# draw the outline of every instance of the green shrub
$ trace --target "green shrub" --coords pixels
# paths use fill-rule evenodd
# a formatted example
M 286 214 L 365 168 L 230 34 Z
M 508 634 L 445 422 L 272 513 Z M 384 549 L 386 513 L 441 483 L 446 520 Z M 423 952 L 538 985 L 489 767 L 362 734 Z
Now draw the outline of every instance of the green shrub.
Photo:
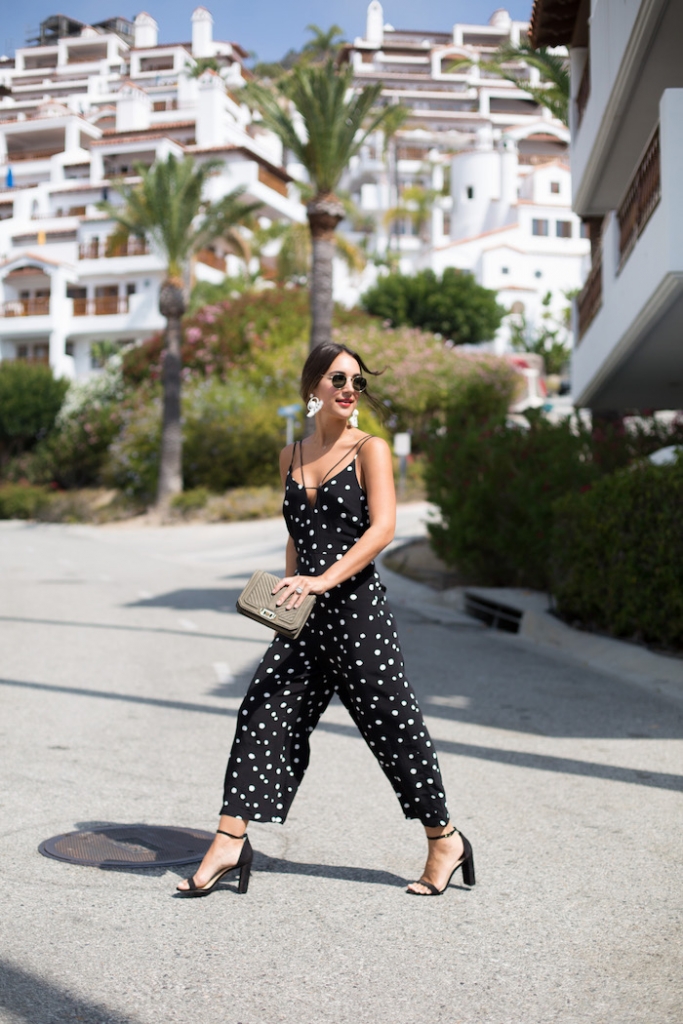
M 683 531 L 680 526 L 683 506 L 683 461 L 673 466 L 638 465 L 602 478 L 582 493 L 567 495 L 556 503 L 551 562 L 552 588 L 559 613 L 571 622 L 576 621 L 619 637 L 630 637 L 661 645 L 683 647 Z
M 123 404 L 126 394 L 121 369 L 121 357 L 116 355 L 108 361 L 104 370 L 95 376 L 71 382 L 52 430 L 48 436 L 39 441 L 33 450 L 15 458 L 6 468 L 7 479 L 24 480 L 37 484 L 53 483 L 68 489 L 97 486 L 100 482 L 101 472 L 110 444 L 121 429 Z
M 185 487 L 189 490 L 204 488 L 215 493 L 221 493 L 230 487 L 274 484 L 279 480 L 278 458 L 285 441 L 285 423 L 277 414 L 277 404 L 266 400 L 248 385 L 237 380 L 225 385 L 218 380 L 206 380 L 186 385 L 183 396 L 183 472 Z M 156 492 L 159 462 L 161 426 L 161 401 L 158 391 L 140 389 L 137 402 L 123 412 L 123 428 L 110 447 L 102 478 L 106 485 L 119 488 L 128 496 L 150 501 Z
M 284 422 L 277 414 L 276 404 L 265 400 L 252 389 L 238 384 L 224 385 L 217 381 L 207 381 L 187 389 L 183 410 L 184 428 L 183 470 L 185 484 L 188 489 L 203 487 L 218 494 L 232 487 L 276 484 L 279 478 L 279 453 L 284 443 Z
M 47 366 L 19 361 L 2 361 L 0 365 L 0 462 L 5 462 L 11 457 L 33 447 L 40 438 L 46 436 L 53 427 L 69 385 L 67 380 L 56 380 Z
M 210 497 L 210 493 L 206 488 L 201 487 L 188 490 L 174 496 L 171 500 L 171 505 L 172 509 L 184 515 L 190 514 L 202 510 L 208 503 Z
M 435 434 L 431 441 L 426 479 L 428 497 L 440 507 L 442 523 L 429 526 L 435 552 L 475 583 L 499 586 L 518 586 L 544 589 L 548 587 L 554 500 L 569 492 L 578 491 L 595 479 L 599 471 L 592 461 L 589 434 L 569 421 L 554 425 L 538 415 L 530 416 L 530 430 L 506 426 L 503 409 L 483 420 L 487 405 L 492 408 L 501 399 L 479 387 L 469 393 L 470 404 L 456 405 L 448 413 L 445 431 Z
M 50 495 L 44 488 L 23 484 L 15 484 L 9 483 L 0 486 L 0 519 L 32 519 L 37 517 L 38 513 L 50 503 Z
M 122 421 L 122 408 L 114 403 L 104 406 L 93 406 L 78 412 L 61 422 L 49 437 L 39 443 L 26 464 L 25 472 L 29 479 L 37 483 L 55 483 L 64 488 L 80 488 L 98 485 L 110 445 L 121 429 Z
M 363 306 L 368 312 L 390 322 L 394 327 L 408 325 L 436 333 L 456 343 L 476 343 L 493 338 L 506 311 L 496 300 L 496 293 L 479 285 L 471 274 L 448 267 L 440 280 L 432 270 L 425 270 L 413 275 L 394 273 L 382 277 L 362 297 Z
M 141 388 L 136 396 L 137 400 L 122 411 L 122 429 L 110 445 L 101 472 L 102 482 L 107 486 L 119 489 L 128 497 L 142 501 L 149 501 L 154 497 L 157 487 L 161 438 L 161 422 L 162 410 L 160 394 Z

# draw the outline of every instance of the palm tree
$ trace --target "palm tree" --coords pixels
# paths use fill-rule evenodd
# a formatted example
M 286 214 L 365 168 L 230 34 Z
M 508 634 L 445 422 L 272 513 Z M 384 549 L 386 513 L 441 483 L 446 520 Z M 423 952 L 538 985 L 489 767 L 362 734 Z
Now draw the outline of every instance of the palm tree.
M 272 91 L 256 83 L 250 83 L 246 88 L 248 95 L 261 114 L 264 125 L 275 133 L 308 173 L 316 193 L 306 206 L 312 245 L 312 267 L 310 287 L 311 323 L 310 344 L 313 348 L 331 338 L 332 308 L 332 266 L 335 249 L 335 230 L 345 215 L 344 205 L 334 192 L 350 160 L 360 149 L 368 135 L 379 127 L 387 115 L 388 107 L 372 111 L 382 89 L 381 83 L 365 87 L 362 91 L 353 93 L 353 68 L 338 70 L 330 59 L 322 66 L 300 64 L 294 67 L 290 75 L 277 83 Z
M 309 24 L 305 28 L 314 36 L 304 44 L 301 53 L 302 57 L 311 59 L 313 61 L 324 61 L 334 58 L 343 41 L 343 29 L 335 24 L 325 31 L 315 24 Z
M 533 48 L 528 42 L 521 42 L 517 45 L 509 43 L 502 45 L 493 55 L 491 60 L 480 63 L 480 67 L 513 83 L 521 90 L 528 93 L 538 104 L 546 107 L 552 115 L 567 126 L 569 121 L 570 79 L 567 58 L 553 53 L 546 47 Z M 545 83 L 535 86 L 520 80 L 508 64 L 522 62 L 539 70 Z M 474 63 L 466 57 L 454 62 L 448 69 L 454 71 Z
M 204 185 L 221 162 L 214 160 L 197 165 L 189 155 L 180 160 L 170 153 L 168 158 L 149 167 L 137 164 L 135 169 L 141 180 L 138 184 L 128 185 L 120 181 L 113 186 L 123 199 L 122 206 L 106 202 L 98 204 L 118 225 L 108 243 L 113 247 L 124 244 L 131 235 L 144 239 L 149 238 L 166 263 L 166 275 L 159 294 L 159 309 L 167 323 L 162 375 L 163 387 L 163 412 L 161 452 L 157 504 L 163 510 L 171 497 L 182 490 L 181 381 L 181 320 L 186 308 L 185 283 L 192 255 L 217 238 L 224 238 L 235 247 L 241 246 L 235 225 L 247 223 L 251 214 L 260 204 L 246 204 L 239 199 L 244 189 L 238 188 L 211 205 L 203 197 Z
M 428 238 L 428 234 L 425 230 L 428 226 L 432 209 L 440 193 L 436 190 L 417 185 L 413 185 L 405 188 L 400 198 L 399 205 L 387 211 L 384 218 L 386 224 L 389 225 L 404 220 L 410 221 L 421 241 L 426 242 Z

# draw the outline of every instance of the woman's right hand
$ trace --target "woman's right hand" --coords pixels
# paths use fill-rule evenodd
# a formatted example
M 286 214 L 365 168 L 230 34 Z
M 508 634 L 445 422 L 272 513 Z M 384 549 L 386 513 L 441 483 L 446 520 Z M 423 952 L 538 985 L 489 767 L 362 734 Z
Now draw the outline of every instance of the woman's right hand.
M 298 608 L 305 597 L 311 594 L 318 595 L 325 593 L 330 589 L 329 583 L 325 580 L 324 575 L 318 576 L 297 575 L 285 576 L 273 589 L 272 594 L 282 593 L 280 599 L 276 602 L 277 606 L 285 605 L 285 610 L 290 610 Z

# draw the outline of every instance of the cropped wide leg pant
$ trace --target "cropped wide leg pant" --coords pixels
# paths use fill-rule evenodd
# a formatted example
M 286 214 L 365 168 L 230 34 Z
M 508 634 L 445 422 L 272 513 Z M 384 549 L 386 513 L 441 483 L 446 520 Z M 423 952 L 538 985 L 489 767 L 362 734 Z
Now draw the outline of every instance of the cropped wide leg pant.
M 359 590 L 344 593 L 341 587 L 318 599 L 314 611 L 297 641 L 276 636 L 258 667 L 239 711 L 235 736 L 227 768 L 221 814 L 257 821 L 284 822 L 310 760 L 309 737 L 336 691 L 394 789 L 406 817 L 419 819 L 426 826 L 447 825 L 449 818 L 437 755 L 413 692 L 404 674 L 404 666 L 394 621 L 377 575 Z

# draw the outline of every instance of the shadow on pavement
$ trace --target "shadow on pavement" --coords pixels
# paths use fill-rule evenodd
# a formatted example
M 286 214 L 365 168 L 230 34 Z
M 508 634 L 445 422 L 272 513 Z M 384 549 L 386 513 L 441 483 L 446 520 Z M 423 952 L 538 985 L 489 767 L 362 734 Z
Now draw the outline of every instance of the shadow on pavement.
M 73 1021 L 83 1024 L 139 1024 L 138 1019 L 122 1014 L 102 1005 L 71 994 L 61 987 L 26 970 L 0 960 L 0 1007 L 13 1015 L 13 1019 L 21 1019 L 30 1024 L 66 1024 Z
M 273 858 L 254 850 L 254 872 L 297 875 L 358 883 L 398 887 L 404 887 L 409 880 L 386 871 L 366 868 L 290 861 L 282 858 Z M 225 890 L 238 893 L 236 876 L 234 883 L 221 881 L 214 891 Z M 191 868 L 180 875 L 184 878 L 193 873 Z M 188 899 L 181 895 L 179 899 Z
M 408 674 L 426 716 L 546 737 L 618 739 L 683 739 L 683 703 L 551 652 L 527 645 L 524 640 L 507 634 L 453 630 L 446 626 L 416 621 L 414 616 L 401 609 L 395 611 Z
M 240 633 L 231 634 L 223 632 L 217 634 L 160 627 L 148 627 L 120 624 L 86 622 L 70 620 L 60 620 L 12 616 L 0 616 L 0 622 L 9 622 L 83 629 L 106 630 L 140 633 L 164 634 L 199 639 L 235 640 L 247 643 L 263 643 L 263 639 L 250 638 Z
M 445 740 L 436 740 L 435 746 L 441 752 L 541 770 L 599 778 L 656 788 L 683 791 L 683 776 L 653 771 L 647 771 L 561 757 L 482 746 Z M 51 684 L 4 679 L 0 679 L 0 686 L 4 686 L 106 700 L 132 703 L 187 712 L 236 717 L 236 712 L 225 708 L 206 704 L 200 704 Z M 343 736 L 362 740 L 355 726 L 328 722 L 323 717 L 317 728 Z
M 131 608 L 168 608 L 176 610 L 193 611 L 209 610 L 220 612 L 234 612 L 237 599 L 243 588 L 232 588 L 197 589 L 191 588 L 181 589 L 127 603 L 124 607 Z

